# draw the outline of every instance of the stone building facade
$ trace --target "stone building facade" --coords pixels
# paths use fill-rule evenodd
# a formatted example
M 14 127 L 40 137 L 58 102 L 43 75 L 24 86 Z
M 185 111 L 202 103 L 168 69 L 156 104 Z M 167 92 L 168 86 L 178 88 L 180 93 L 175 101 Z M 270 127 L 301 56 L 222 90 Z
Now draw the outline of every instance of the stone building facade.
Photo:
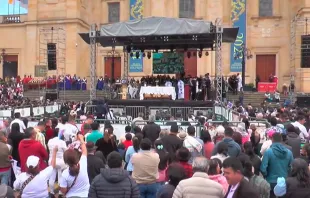
M 30 0 L 28 7 L 28 14 L 16 16 L 20 22 L 16 22 L 11 16 L 0 16 L 0 38 L 0 53 L 5 49 L 4 61 L 0 63 L 0 76 L 16 73 L 21 76 L 26 75 L 39 75 L 35 65 L 47 65 L 46 43 L 53 42 L 57 44 L 57 71 L 48 71 L 48 75 L 75 74 L 82 77 L 90 75 L 90 47 L 79 37 L 78 32 L 88 32 L 91 24 L 96 23 L 98 26 L 117 21 L 126 21 L 130 19 L 130 0 Z M 307 27 L 300 22 L 294 30 L 296 39 L 294 58 L 290 58 L 292 30 L 291 31 L 292 20 L 297 15 L 301 18 L 309 16 L 310 0 L 247 0 L 246 11 L 246 27 L 247 35 L 246 40 L 247 46 L 254 57 L 246 61 L 246 83 L 255 83 L 257 75 L 261 75 L 265 78 L 272 73 L 279 77 L 279 89 L 284 83 L 289 84 L 291 74 L 295 74 L 296 85 L 299 91 L 310 92 L 310 86 L 305 86 L 310 78 L 310 68 L 301 68 L 300 36 L 304 34 Z M 242 0 L 187 0 L 193 3 L 186 7 L 190 17 L 214 22 L 217 18 L 221 19 L 224 27 L 232 27 L 231 17 L 232 1 L 244 1 Z M 157 16 L 166 17 L 179 17 L 184 15 L 184 6 L 180 6 L 182 0 L 141 0 L 143 4 L 143 17 Z M 213 76 L 215 75 L 215 54 L 211 51 L 209 56 L 196 57 L 186 61 L 185 72 L 198 75 L 209 73 Z M 97 56 L 97 75 L 102 76 L 111 72 L 111 49 L 98 47 Z M 224 44 L 222 53 L 223 61 L 223 72 L 226 77 L 234 73 L 230 71 L 230 44 Z M 116 54 L 114 73 L 115 77 L 122 76 L 124 63 L 123 48 L 118 47 Z M 139 77 L 152 74 L 152 59 L 144 58 L 143 63 L 143 72 L 130 72 L 128 76 Z M 18 64 L 16 71 L 3 71 L 9 70 L 5 63 L 14 61 Z

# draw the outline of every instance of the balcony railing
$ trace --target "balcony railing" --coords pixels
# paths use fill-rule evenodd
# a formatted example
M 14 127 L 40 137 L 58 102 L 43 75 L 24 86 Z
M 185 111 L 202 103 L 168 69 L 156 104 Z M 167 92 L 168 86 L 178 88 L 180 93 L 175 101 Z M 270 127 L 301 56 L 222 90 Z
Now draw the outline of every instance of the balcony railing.
M 21 16 L 19 15 L 4 15 L 6 16 L 2 16 L 2 23 L 6 24 L 17 23 L 21 23 Z

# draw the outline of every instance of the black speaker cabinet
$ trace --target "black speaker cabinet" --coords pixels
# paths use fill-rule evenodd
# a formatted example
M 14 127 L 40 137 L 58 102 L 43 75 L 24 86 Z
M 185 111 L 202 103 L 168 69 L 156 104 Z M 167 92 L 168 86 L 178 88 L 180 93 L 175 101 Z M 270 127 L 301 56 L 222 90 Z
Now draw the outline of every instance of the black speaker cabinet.
M 57 63 L 56 59 L 57 61 L 56 50 L 56 43 L 47 43 L 47 54 L 48 70 L 56 70 L 57 68 Z
M 297 97 L 296 103 L 298 107 L 310 107 L 310 96 L 299 96 L 301 97 Z
M 50 100 L 51 101 L 57 100 L 58 98 L 58 93 L 57 92 L 55 93 L 46 93 L 45 98 L 46 99 Z

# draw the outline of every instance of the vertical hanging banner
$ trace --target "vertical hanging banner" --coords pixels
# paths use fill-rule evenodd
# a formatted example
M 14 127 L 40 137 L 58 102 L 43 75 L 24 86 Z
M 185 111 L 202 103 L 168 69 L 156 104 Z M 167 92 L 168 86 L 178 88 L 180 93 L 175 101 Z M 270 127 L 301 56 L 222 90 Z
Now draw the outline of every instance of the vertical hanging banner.
M 243 44 L 246 46 L 246 18 L 246 0 L 231 0 L 231 18 L 233 25 L 233 27 L 238 27 L 239 31 L 235 42 L 231 44 L 230 66 L 230 72 L 241 72 L 242 70 L 242 57 L 237 58 L 239 59 L 235 59 L 236 52 L 241 52 L 241 49 Z
M 130 20 L 141 19 L 143 18 L 143 0 L 130 0 Z M 129 57 L 129 72 L 143 72 L 143 57 L 141 52 L 139 50 L 140 54 L 139 58 L 136 58 L 136 51 L 133 51 L 133 57 Z

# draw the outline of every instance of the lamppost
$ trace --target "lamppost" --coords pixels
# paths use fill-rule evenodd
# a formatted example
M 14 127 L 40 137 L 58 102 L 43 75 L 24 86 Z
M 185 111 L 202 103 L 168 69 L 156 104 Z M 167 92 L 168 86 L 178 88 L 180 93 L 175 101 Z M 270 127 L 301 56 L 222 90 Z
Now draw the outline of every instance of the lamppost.
M 2 53 L 0 55 L 0 64 L 2 60 L 4 63 L 5 59 L 4 59 L 6 54 L 5 51 L 7 50 L 3 49 L 2 48 Z
M 234 57 L 235 61 L 237 59 L 242 59 L 242 63 L 241 61 L 242 67 L 242 86 L 244 89 L 245 85 L 245 61 L 246 59 L 250 59 L 254 57 L 253 56 L 252 53 L 250 49 L 246 48 L 244 44 L 242 44 L 240 50 L 236 52 Z

